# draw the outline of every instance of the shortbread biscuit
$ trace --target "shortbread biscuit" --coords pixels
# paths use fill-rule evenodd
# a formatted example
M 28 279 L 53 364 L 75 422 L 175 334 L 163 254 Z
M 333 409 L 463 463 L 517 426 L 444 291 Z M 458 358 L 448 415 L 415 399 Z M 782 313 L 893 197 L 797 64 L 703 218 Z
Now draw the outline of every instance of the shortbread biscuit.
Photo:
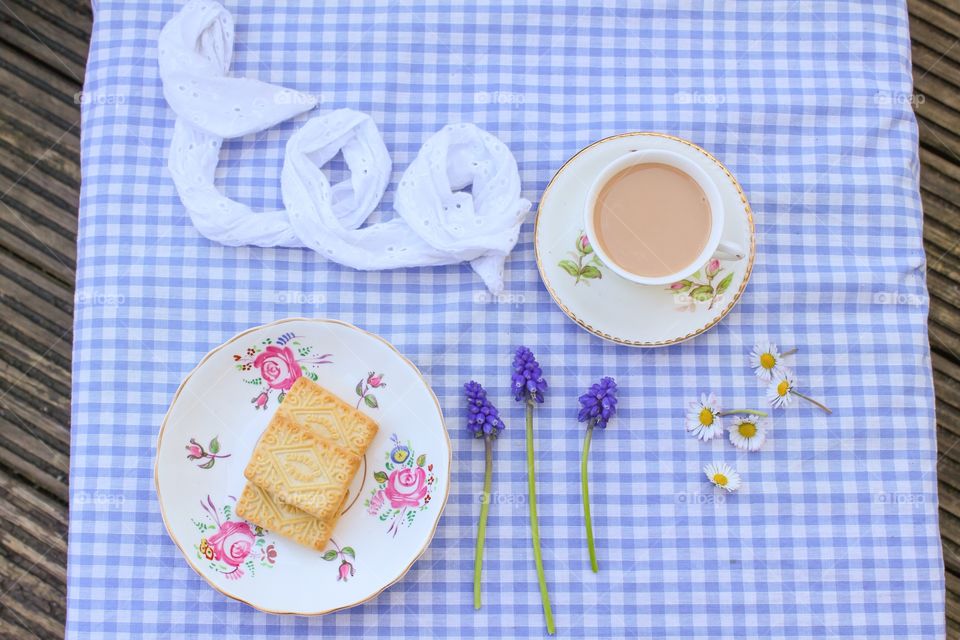
M 277 411 L 278 414 L 287 416 L 302 424 L 309 426 L 319 435 L 359 456 L 363 456 L 378 432 L 378 425 L 374 420 L 361 411 L 350 405 L 333 393 L 301 375 L 286 394 Z
M 359 467 L 360 457 L 315 434 L 311 428 L 300 424 L 284 415 L 275 414 L 257 444 L 244 472 L 246 478 L 271 495 L 274 500 L 300 509 L 319 519 L 334 523 L 339 514 L 339 509 L 345 498 L 350 484 Z
M 325 548 L 332 534 L 335 521 L 321 520 L 304 511 L 276 500 L 265 491 L 253 483 L 247 482 L 236 506 L 237 515 L 276 534 L 289 538 L 305 546 L 320 550 Z

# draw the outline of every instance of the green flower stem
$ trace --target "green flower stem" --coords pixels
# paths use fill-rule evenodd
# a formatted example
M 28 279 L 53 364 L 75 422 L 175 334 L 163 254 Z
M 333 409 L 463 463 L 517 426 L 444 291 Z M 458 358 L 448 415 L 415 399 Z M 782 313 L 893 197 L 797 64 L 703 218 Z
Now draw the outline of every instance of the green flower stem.
M 474 570 L 474 609 L 481 609 L 481 582 L 482 560 L 485 538 L 485 534 L 491 498 L 491 494 L 493 459 L 493 440 L 489 435 L 485 437 L 485 471 L 479 523 L 477 537 Z
M 598 573 L 599 569 L 596 554 L 590 509 L 589 500 L 588 477 L 588 459 L 593 430 L 596 421 L 591 420 L 588 423 L 584 444 L 581 462 L 581 478 L 584 516 L 585 520 L 587 543 L 592 569 L 594 573 Z
M 537 515 L 535 486 L 533 424 L 533 400 L 526 402 L 526 436 L 529 506 L 533 549 L 541 596 L 548 634 L 552 635 L 556 632 L 544 573 Z
M 753 415 L 761 417 L 767 417 L 768 413 L 759 410 L 745 409 L 734 409 L 719 412 L 719 416 L 727 416 L 740 414 L 744 414 Z
M 797 348 L 792 348 L 780 354 L 782 358 L 783 357 L 786 357 L 794 354 L 798 352 L 800 350 Z
M 823 404 L 806 395 L 803 394 L 795 390 L 791 391 L 799 397 L 806 400 L 821 409 L 828 414 L 832 414 L 832 410 L 827 407 Z

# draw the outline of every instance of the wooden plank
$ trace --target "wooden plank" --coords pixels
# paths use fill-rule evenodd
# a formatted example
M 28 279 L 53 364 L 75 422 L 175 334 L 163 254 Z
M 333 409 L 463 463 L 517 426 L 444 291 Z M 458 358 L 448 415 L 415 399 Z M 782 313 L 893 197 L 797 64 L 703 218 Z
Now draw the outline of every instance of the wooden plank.
M 0 435 L 0 445 L 12 451 L 31 462 L 35 467 L 44 469 L 47 474 L 57 479 L 61 482 L 65 482 L 69 474 L 69 456 L 55 449 L 41 437 L 38 432 L 23 424 L 10 421 L 5 415 L 0 418 L 4 427 Z
M 9 472 L 20 476 L 22 481 L 32 486 L 36 487 L 65 502 L 69 499 L 69 493 L 66 481 L 66 476 L 41 467 L 33 462 L 0 444 L 0 469 L 4 469 Z M 5 430 L 9 424 L 4 418 L 0 417 L 0 429 Z
M 53 364 L 43 360 L 42 353 L 38 353 L 23 345 L 9 340 L 0 360 L 0 382 L 3 386 L 5 396 L 17 397 L 20 402 L 46 412 L 63 425 L 69 421 L 69 406 L 64 407 L 64 399 L 69 397 L 69 372 L 60 369 Z M 9 410 L 5 407 L 1 410 Z
M 934 7 L 931 2 L 915 3 L 915 6 L 910 6 L 911 32 L 915 45 L 921 45 L 928 50 L 936 52 L 938 56 L 942 56 L 942 60 L 954 64 L 960 64 L 960 52 L 953 45 L 956 40 L 951 34 L 942 30 L 942 24 L 937 22 L 937 18 L 930 9 Z M 935 65 L 931 65 L 935 71 L 942 62 Z
M 915 68 L 915 74 L 933 74 L 945 81 L 956 86 L 960 86 L 960 65 L 955 63 L 941 52 L 930 48 L 921 43 L 915 42 L 912 48 L 912 61 Z
M 960 410 L 960 363 L 954 360 L 945 357 L 937 353 L 931 355 L 934 370 L 938 372 L 948 379 L 954 381 L 958 385 L 955 390 L 957 394 L 948 398 L 956 401 L 956 405 Z
M 921 185 L 921 195 L 924 201 L 924 210 L 927 216 L 925 220 L 925 226 L 932 222 L 941 225 L 960 236 L 960 207 L 948 202 L 935 193 L 929 190 L 926 186 Z
M 69 423 L 52 417 L 42 409 L 26 402 L 18 403 L 9 402 L 0 408 L 0 417 L 7 419 L 10 423 L 20 425 L 23 430 L 41 440 L 46 446 L 68 458 L 70 450 L 70 440 Z M 57 412 L 62 410 L 62 406 L 57 408 Z M 61 405 L 65 400 L 60 400 Z
M 942 310 L 948 315 L 952 314 L 956 315 L 960 306 L 960 290 L 953 285 L 950 280 L 931 267 L 927 274 L 927 281 L 931 291 L 936 290 L 935 299 L 937 302 L 937 315 Z
M 75 220 L 80 178 L 78 165 L 79 155 L 63 147 L 63 141 L 68 133 L 79 127 L 79 115 L 69 130 L 54 130 L 48 125 L 49 136 L 45 139 L 29 135 L 29 130 L 22 121 L 0 123 L 0 148 L 2 152 L 0 165 L 6 169 L 5 175 L 0 178 L 0 194 L 5 194 L 16 184 L 40 186 L 31 176 L 35 175 L 46 182 L 52 179 L 63 185 L 60 189 L 36 189 L 36 197 L 44 197 L 51 203 L 70 210 Z
M 932 357 L 934 362 L 934 382 L 937 387 L 937 404 L 938 420 L 948 418 L 953 421 L 950 429 L 960 435 L 960 380 L 954 379 L 955 371 L 951 370 L 953 364 L 942 355 L 934 353 Z
M 4 254 L 22 262 L 25 269 L 39 272 L 72 289 L 75 277 L 75 261 L 71 262 L 68 257 L 56 255 L 22 229 L 11 225 L 6 227 L 0 215 L 0 254 Z M 25 240 L 19 233 L 29 236 L 29 240 Z
M 81 46 L 82 52 L 72 51 L 49 33 L 38 33 L 37 29 L 49 31 L 43 27 L 42 20 L 38 20 L 34 14 L 20 10 L 15 10 L 8 4 L 0 2 L 0 38 L 31 57 L 46 64 L 50 71 L 82 83 L 85 71 L 84 58 L 85 47 Z
M 11 46 L 0 35 L 0 92 L 21 103 L 42 110 L 43 116 L 51 120 L 51 125 L 62 131 L 75 124 L 78 104 L 74 94 L 82 88 L 81 82 L 71 78 L 65 78 L 50 74 L 44 66 L 26 56 L 16 48 Z
M 953 275 L 960 270 L 957 259 L 952 253 L 960 240 L 960 236 L 951 228 L 934 218 L 928 218 L 924 224 L 924 244 L 927 251 L 927 264 L 936 268 L 947 277 L 953 280 Z
M 48 259 L 57 261 L 62 266 L 75 271 L 76 265 L 76 245 L 55 231 L 47 227 L 31 224 L 31 218 L 32 212 L 16 201 L 11 200 L 10 202 L 0 201 L 0 229 L 29 245 L 35 250 L 48 255 Z M 22 254 L 18 251 L 14 251 L 18 255 Z
M 65 502 L 53 499 L 19 481 L 16 477 L 0 470 L 0 494 L 5 500 L 16 503 L 19 509 L 29 514 L 38 525 L 63 533 L 67 532 L 67 506 Z
M 65 603 L 62 593 L 30 573 L 29 567 L 22 567 L 13 563 L 10 559 L 0 553 L 0 593 L 4 594 L 3 606 L 0 611 L 7 609 L 16 616 L 11 620 L 24 626 L 39 637 L 63 637 L 63 625 L 61 621 L 65 618 Z
M 46 358 L 65 371 L 69 371 L 71 367 L 72 349 L 72 329 L 68 327 L 59 327 L 34 314 L 30 308 L 11 298 L 0 296 L 0 326 L 5 334 L 13 340 L 24 343 L 35 352 L 45 353 Z
M 955 112 L 935 99 L 931 98 L 916 106 L 916 114 L 921 125 L 920 129 L 922 140 L 924 144 L 945 150 L 945 155 L 954 158 L 960 158 L 960 139 L 955 133 L 953 128 L 956 122 Z M 924 127 L 923 124 L 932 124 L 936 127 Z M 925 135 L 929 133 L 932 137 Z
M 77 7 L 70 7 L 59 2 L 53 2 L 49 0 L 39 3 L 29 0 L 5 0 L 12 5 L 19 7 L 18 12 L 30 26 L 39 32 L 54 38 L 58 38 L 61 31 L 71 37 L 72 41 L 61 40 L 59 41 L 80 56 L 81 61 L 85 61 L 91 34 L 91 20 L 77 20 Z M 28 11 L 37 15 L 39 20 L 43 21 L 45 26 L 37 28 L 33 21 L 24 16 Z M 89 10 L 86 15 L 90 16 L 89 7 L 85 7 Z
M 945 58 L 956 61 L 960 64 L 960 52 L 953 46 L 956 42 L 955 34 L 960 33 L 960 16 L 935 2 L 909 0 L 908 5 L 910 20 L 911 37 L 915 46 L 919 43 L 939 53 Z
M 934 321 L 942 327 L 944 327 L 955 336 L 960 335 L 960 314 L 957 314 L 955 309 L 948 305 L 936 304 L 931 304 L 929 311 L 929 320 Z M 951 348 L 955 354 L 960 354 L 960 352 Z
M 21 263 L 5 252 L 0 252 L 0 297 L 11 298 L 30 308 L 36 316 L 41 317 L 59 327 L 68 328 L 72 326 L 73 295 L 63 284 L 51 278 L 38 274 L 29 281 L 17 277 L 17 269 Z

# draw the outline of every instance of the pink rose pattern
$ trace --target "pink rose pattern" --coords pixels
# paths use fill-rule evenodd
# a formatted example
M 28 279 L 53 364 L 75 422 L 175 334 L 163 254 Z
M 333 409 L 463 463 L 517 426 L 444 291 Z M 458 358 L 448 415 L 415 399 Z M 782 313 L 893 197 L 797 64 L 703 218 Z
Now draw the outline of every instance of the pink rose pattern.
M 392 507 L 397 508 L 408 506 L 417 507 L 426 496 L 428 491 L 426 482 L 427 478 L 426 473 L 423 468 L 418 467 L 414 469 L 407 468 L 394 470 L 390 473 L 384 492 Z
M 266 542 L 266 532 L 260 527 L 245 521 L 231 519 L 233 512 L 230 506 L 226 505 L 218 509 L 208 494 L 205 501 L 201 500 L 200 504 L 206 513 L 205 517 L 193 521 L 201 535 L 201 539 L 195 546 L 198 559 L 208 562 L 209 569 L 222 574 L 229 580 L 237 580 L 248 574 L 254 576 L 258 568 L 271 568 L 275 565 L 278 553 L 275 544 Z
M 232 454 L 224 454 L 220 453 L 220 444 L 218 436 L 214 436 L 209 442 L 206 448 L 194 438 L 191 438 L 185 448 L 187 452 L 187 460 L 193 462 L 201 469 L 209 469 L 213 467 L 218 459 L 229 458 Z
M 254 359 L 254 367 L 260 370 L 262 378 L 270 388 L 288 391 L 293 384 L 302 374 L 301 370 L 295 356 L 289 347 L 278 347 L 270 345 Z
M 233 358 L 236 369 L 251 376 L 244 378 L 244 382 L 256 388 L 256 394 L 250 401 L 255 410 L 267 410 L 274 392 L 278 403 L 282 401 L 286 394 L 297 379 L 305 376 L 315 381 L 319 378 L 314 369 L 320 365 L 331 363 L 332 353 L 320 354 L 314 351 L 314 347 L 306 344 L 292 332 L 286 332 L 275 339 L 267 338 L 238 354 L 234 354 Z
M 388 533 L 395 538 L 402 526 L 411 527 L 417 513 L 427 509 L 436 486 L 433 463 L 428 463 L 426 454 L 416 455 L 410 442 L 401 442 L 397 434 L 392 434 L 392 448 L 385 453 L 384 469 L 374 472 L 373 477 L 376 484 L 364 504 L 369 514 L 376 517 L 382 522 L 389 522 Z
M 687 279 L 672 283 L 666 289 L 674 295 L 675 305 L 675 311 L 695 312 L 699 305 L 707 304 L 707 310 L 712 310 L 718 301 L 722 300 L 729 288 L 734 278 L 734 271 L 724 274 L 720 259 L 713 258 L 702 268 Z
M 352 546 L 345 546 L 341 547 L 335 540 L 331 538 L 330 543 L 334 548 L 325 552 L 322 557 L 326 561 L 339 561 L 337 573 L 337 581 L 346 582 L 356 574 L 356 569 L 354 565 L 356 561 L 356 552 Z
M 255 541 L 255 537 L 248 522 L 228 521 L 222 524 L 218 531 L 207 539 L 209 547 L 213 549 L 215 559 L 233 567 L 238 567 L 249 555 Z
M 386 387 L 388 385 L 384 381 L 384 373 L 369 372 L 366 378 L 359 381 L 356 386 L 355 390 L 358 400 L 355 407 L 359 410 L 361 402 L 371 409 L 379 408 L 379 403 L 372 390 Z
M 578 234 L 573 251 L 567 253 L 572 259 L 559 260 L 558 265 L 562 270 L 575 279 L 574 284 L 584 283 L 589 284 L 590 280 L 602 279 L 604 265 L 595 254 L 586 233 L 581 230 Z

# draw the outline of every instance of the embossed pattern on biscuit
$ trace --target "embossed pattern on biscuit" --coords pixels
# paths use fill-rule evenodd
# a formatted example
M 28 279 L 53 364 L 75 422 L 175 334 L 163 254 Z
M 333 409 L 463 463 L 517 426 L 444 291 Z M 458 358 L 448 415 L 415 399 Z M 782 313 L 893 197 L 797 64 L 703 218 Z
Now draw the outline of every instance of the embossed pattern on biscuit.
M 258 442 L 244 473 L 246 478 L 270 494 L 276 501 L 296 507 L 322 520 L 335 521 L 350 484 L 359 467 L 360 458 L 352 453 L 315 434 L 312 429 L 278 413 L 273 418 Z
M 359 456 L 363 456 L 379 430 L 376 421 L 344 401 L 340 397 L 305 377 L 300 377 L 287 393 L 277 412 L 313 429 L 317 435 L 321 436 Z
M 245 486 L 240 498 L 236 505 L 237 515 L 276 534 L 289 538 L 303 545 L 322 551 L 326 546 L 332 534 L 334 523 L 317 518 L 304 511 L 277 501 L 265 491 L 249 481 Z

